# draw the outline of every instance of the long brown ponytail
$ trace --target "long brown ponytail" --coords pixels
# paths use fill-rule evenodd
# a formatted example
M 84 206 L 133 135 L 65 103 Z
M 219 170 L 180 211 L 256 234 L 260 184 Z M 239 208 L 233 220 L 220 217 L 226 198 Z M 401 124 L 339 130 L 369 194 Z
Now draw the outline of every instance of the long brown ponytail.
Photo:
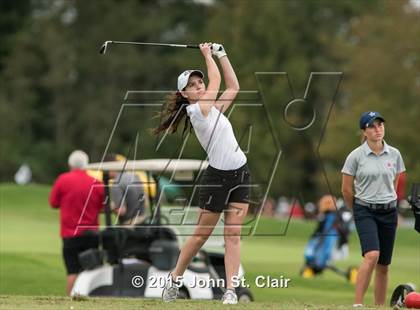
M 157 115 L 161 120 L 161 124 L 156 128 L 152 130 L 153 134 L 157 135 L 169 129 L 169 133 L 175 133 L 177 130 L 179 124 L 185 116 L 185 120 L 183 132 L 183 136 L 188 127 L 192 128 L 190 122 L 189 117 L 187 114 L 186 108 L 189 104 L 189 101 L 181 95 L 181 94 L 178 90 L 177 92 L 168 96 L 162 111 Z
M 367 139 L 365 135 L 364 136 L 364 131 L 362 128 L 360 138 L 361 144 L 363 144 Z

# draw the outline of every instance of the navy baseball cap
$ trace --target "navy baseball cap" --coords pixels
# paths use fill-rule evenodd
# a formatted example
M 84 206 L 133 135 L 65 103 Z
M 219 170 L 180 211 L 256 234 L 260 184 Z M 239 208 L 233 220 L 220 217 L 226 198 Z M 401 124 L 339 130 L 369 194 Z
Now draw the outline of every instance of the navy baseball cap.
M 364 129 L 369 126 L 376 120 L 378 119 L 382 121 L 383 122 L 385 122 L 385 120 L 379 112 L 369 111 L 368 112 L 364 112 L 361 116 L 359 123 L 360 129 Z

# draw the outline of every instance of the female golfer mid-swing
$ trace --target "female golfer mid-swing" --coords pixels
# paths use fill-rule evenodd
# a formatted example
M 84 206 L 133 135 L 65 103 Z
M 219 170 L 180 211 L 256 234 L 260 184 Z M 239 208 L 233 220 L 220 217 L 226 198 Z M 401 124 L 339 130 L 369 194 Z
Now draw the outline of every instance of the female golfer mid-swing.
M 225 249 L 226 290 L 222 298 L 223 304 L 237 304 L 237 298 L 232 278 L 238 275 L 240 260 L 240 243 L 241 225 L 247 213 L 249 202 L 249 183 L 250 176 L 247 165 L 247 158 L 239 147 L 229 120 L 223 114 L 235 98 L 239 90 L 239 84 L 234 71 L 222 46 L 218 44 L 204 43 L 199 46 L 206 63 L 209 82 L 207 88 L 203 80 L 204 74 L 198 70 L 186 70 L 178 76 L 178 91 L 168 100 L 166 109 L 162 112 L 165 119 L 161 125 L 154 130 L 156 134 L 166 131 L 175 132 L 180 121 L 186 116 L 184 130 L 191 124 L 200 143 L 207 153 L 209 164 L 200 181 L 199 206 L 199 219 L 193 235 L 189 237 L 182 248 L 175 268 L 169 275 L 162 296 L 164 302 L 174 301 L 177 297 L 179 290 L 178 284 L 188 265 L 209 237 L 218 221 L 221 213 L 226 211 L 224 215 L 225 223 L 224 231 Z M 218 99 L 217 97 L 221 81 L 221 76 L 213 55 L 218 57 L 224 74 L 226 89 Z

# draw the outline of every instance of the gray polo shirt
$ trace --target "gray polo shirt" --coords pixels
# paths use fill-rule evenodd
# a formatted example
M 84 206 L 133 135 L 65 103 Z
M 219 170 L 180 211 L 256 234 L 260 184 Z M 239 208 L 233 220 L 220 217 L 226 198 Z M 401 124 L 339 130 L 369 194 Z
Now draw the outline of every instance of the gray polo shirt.
M 124 222 L 137 216 L 143 215 L 145 211 L 144 202 L 144 192 L 143 185 L 139 178 L 135 173 L 131 172 L 124 172 L 117 175 L 113 184 L 111 187 L 111 198 L 118 208 L 123 204 L 127 209 L 125 215 L 119 217 L 119 222 Z
M 394 181 L 397 175 L 405 170 L 404 162 L 398 149 L 388 145 L 384 141 L 384 147 L 381 153 L 377 155 L 372 151 L 366 142 L 365 142 L 349 154 L 342 169 L 342 173 L 354 176 L 354 183 L 355 193 L 354 197 L 359 199 L 368 203 L 388 203 L 397 199 L 396 191 L 394 187 Z

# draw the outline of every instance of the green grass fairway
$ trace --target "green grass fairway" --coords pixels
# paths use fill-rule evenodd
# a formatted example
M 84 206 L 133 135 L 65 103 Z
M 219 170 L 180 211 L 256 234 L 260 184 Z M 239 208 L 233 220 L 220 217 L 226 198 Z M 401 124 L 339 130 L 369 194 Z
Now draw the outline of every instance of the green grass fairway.
M 147 299 L 90 298 L 87 300 L 73 301 L 65 296 L 65 272 L 61 255 L 61 240 L 59 236 L 59 220 L 58 211 L 50 208 L 47 201 L 50 187 L 37 185 L 22 187 L 2 183 L 0 187 L 0 309 L 72 309 L 157 309 L 165 307 L 160 301 Z M 303 261 L 303 250 L 310 234 L 314 228 L 315 223 L 292 220 L 285 235 L 268 237 L 256 236 L 243 238 L 242 258 L 247 280 L 257 302 L 239 308 L 248 309 L 349 309 L 353 299 L 353 286 L 343 278 L 329 271 L 314 279 L 307 280 L 299 277 L 299 271 Z M 390 274 L 388 297 L 397 284 L 411 282 L 420 287 L 420 237 L 413 229 L 399 229 Z M 289 288 L 259 288 L 255 286 L 255 278 L 260 275 L 266 276 L 290 278 Z M 217 309 L 222 305 L 216 301 L 178 301 L 171 305 L 171 309 Z M 257 232 L 280 234 L 285 230 L 287 222 L 261 218 Z M 361 260 L 357 236 L 353 233 L 350 244 L 350 258 L 336 265 L 346 270 L 347 266 L 359 264 Z M 368 306 L 373 304 L 373 291 L 370 287 L 365 302 Z
M 159 300 L 148 299 L 118 298 L 90 298 L 86 300 L 74 301 L 67 297 L 49 296 L 8 296 L 0 295 L 0 309 L 5 310 L 25 310 L 29 309 L 34 310 L 97 310 L 95 309 L 108 310 L 120 309 L 127 310 L 150 309 L 159 309 L 170 308 L 172 310 L 184 310 L 197 309 L 202 310 L 235 309 L 258 310 L 264 309 L 271 310 L 279 310 L 277 309 L 288 310 L 304 309 L 311 310 L 350 310 L 354 307 L 335 304 L 311 304 L 304 302 L 255 302 L 247 304 L 231 305 L 232 306 L 223 305 L 218 301 L 200 301 L 196 300 L 192 301 L 180 300 L 170 304 L 164 304 Z M 363 309 L 375 309 L 367 307 Z

